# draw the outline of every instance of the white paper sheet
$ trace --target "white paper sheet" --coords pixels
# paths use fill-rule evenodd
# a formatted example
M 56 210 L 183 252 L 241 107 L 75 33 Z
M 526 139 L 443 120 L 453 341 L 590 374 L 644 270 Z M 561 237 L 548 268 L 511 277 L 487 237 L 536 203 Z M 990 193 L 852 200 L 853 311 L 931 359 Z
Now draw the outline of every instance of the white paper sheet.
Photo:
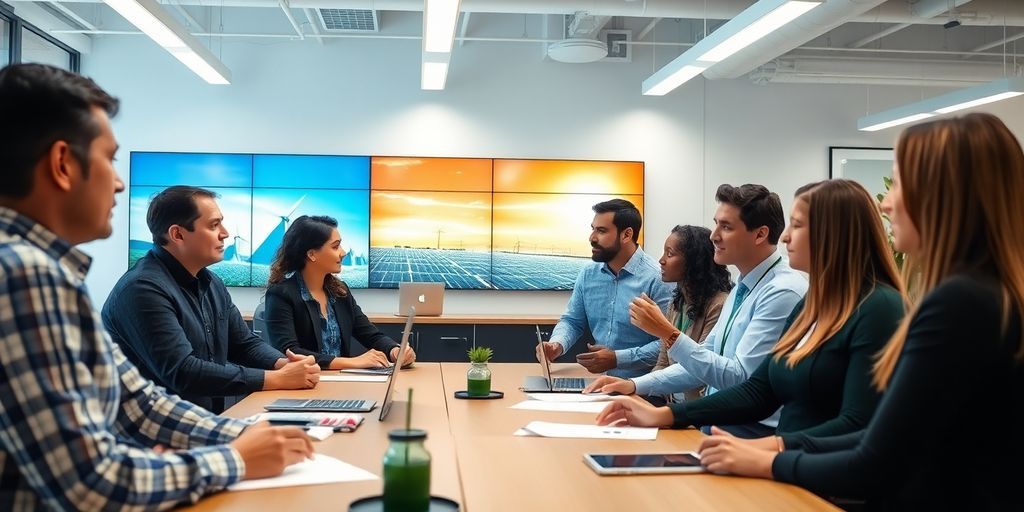
M 526 400 L 509 407 L 515 409 L 531 410 L 553 412 L 570 412 L 593 413 L 598 413 L 604 409 L 608 404 L 603 402 L 551 402 L 535 400 Z
M 562 393 L 528 393 L 525 395 L 534 400 L 549 402 L 577 402 L 595 402 L 612 401 L 612 396 L 605 394 Z
M 518 436 L 534 436 L 558 438 L 620 439 L 631 440 L 656 440 L 658 428 L 624 427 L 602 426 L 583 424 L 571 424 L 534 421 L 513 433 Z
M 385 375 L 350 375 L 346 374 L 340 375 L 325 375 L 321 374 L 319 381 L 324 382 L 386 382 L 389 377 Z
M 268 478 L 242 481 L 228 487 L 228 491 L 237 491 L 322 484 L 371 480 L 379 479 L 377 475 L 329 456 L 315 453 L 314 458 L 288 467 L 280 476 Z

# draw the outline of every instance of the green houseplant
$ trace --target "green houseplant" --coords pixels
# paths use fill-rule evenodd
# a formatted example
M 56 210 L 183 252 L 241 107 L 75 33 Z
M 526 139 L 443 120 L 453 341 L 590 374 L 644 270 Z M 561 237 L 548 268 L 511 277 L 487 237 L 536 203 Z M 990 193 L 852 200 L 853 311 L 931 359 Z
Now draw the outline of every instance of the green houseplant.
M 472 397 L 481 397 L 489 395 L 491 390 L 491 372 L 487 365 L 488 361 L 492 358 L 493 352 L 491 348 L 485 347 L 474 347 L 467 352 L 471 365 L 467 375 L 467 394 Z

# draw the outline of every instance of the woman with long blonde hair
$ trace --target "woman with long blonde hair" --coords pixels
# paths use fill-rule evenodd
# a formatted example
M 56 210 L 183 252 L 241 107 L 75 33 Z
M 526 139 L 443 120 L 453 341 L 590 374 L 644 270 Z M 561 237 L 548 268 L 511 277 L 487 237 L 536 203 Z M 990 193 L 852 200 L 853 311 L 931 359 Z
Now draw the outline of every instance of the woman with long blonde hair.
M 871 384 L 871 369 L 874 357 L 897 328 L 904 314 L 902 284 L 888 245 L 877 204 L 861 185 L 844 179 L 810 184 L 797 191 L 789 226 L 783 234 L 792 267 L 809 273 L 810 281 L 807 295 L 794 309 L 783 335 L 773 349 L 774 357 L 767 358 L 745 382 L 700 399 L 681 402 L 659 410 L 638 400 L 621 398 L 607 408 L 597 420 L 605 424 L 625 420 L 627 424 L 644 426 L 735 425 L 763 420 L 782 407 L 777 434 L 836 435 L 860 430 L 866 425 L 876 408 L 881 395 Z M 778 447 L 775 437 L 748 441 L 755 446 Z
M 877 412 L 865 430 L 849 435 L 823 438 L 803 435 L 781 436 L 783 452 L 759 450 L 725 435 L 711 436 L 701 445 L 702 462 L 714 471 L 769 478 L 800 485 L 819 494 L 868 500 L 870 507 L 903 510 L 967 509 L 1014 510 L 1021 508 L 1019 471 L 1011 470 L 1024 460 L 1024 377 L 1022 323 L 1024 304 L 1024 153 L 1018 140 L 997 117 L 987 114 L 974 114 L 915 125 L 903 131 L 897 143 L 893 188 L 882 207 L 891 219 L 895 247 L 908 255 L 906 272 L 914 275 L 912 297 L 923 297 L 890 341 L 875 364 L 874 385 L 885 393 Z

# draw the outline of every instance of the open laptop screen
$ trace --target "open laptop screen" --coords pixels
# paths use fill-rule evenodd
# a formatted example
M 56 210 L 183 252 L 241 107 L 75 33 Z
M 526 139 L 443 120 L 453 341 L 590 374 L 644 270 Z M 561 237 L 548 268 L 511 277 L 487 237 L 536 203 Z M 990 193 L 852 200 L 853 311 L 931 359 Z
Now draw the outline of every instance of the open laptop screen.
M 397 375 L 401 373 L 400 368 L 405 353 L 408 348 L 408 343 L 415 314 L 415 308 L 410 306 L 397 356 L 395 360 L 394 370 L 389 374 L 385 396 L 381 406 L 379 420 L 383 421 L 389 412 L 393 402 L 394 393 L 397 389 L 396 384 Z
M 539 325 L 536 325 L 536 333 L 538 346 L 538 350 L 540 361 L 539 361 L 542 368 L 542 375 L 547 383 L 549 389 L 552 389 L 552 382 L 550 369 L 550 365 L 543 347 L 543 341 Z

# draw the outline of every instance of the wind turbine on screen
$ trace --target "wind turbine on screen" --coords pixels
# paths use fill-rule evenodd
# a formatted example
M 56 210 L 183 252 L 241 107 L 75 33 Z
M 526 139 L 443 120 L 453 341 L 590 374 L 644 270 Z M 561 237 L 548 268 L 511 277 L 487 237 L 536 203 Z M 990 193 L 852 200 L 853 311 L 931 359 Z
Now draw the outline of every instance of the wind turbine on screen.
M 281 245 L 292 216 L 306 197 L 304 194 L 284 213 L 267 208 L 268 211 L 279 218 L 279 222 L 253 253 L 250 259 L 252 263 L 268 265 L 271 264 L 278 247 Z

